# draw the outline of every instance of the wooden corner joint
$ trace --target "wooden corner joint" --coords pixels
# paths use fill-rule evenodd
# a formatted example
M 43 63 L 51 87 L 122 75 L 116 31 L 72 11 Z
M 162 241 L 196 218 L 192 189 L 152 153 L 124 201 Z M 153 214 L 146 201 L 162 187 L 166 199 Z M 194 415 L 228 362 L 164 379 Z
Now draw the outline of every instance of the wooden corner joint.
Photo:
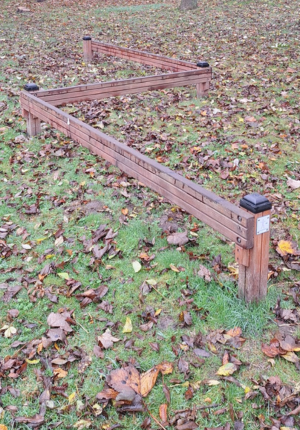
M 250 250 L 248 249 L 246 249 L 236 244 L 235 247 L 235 260 L 237 263 L 242 265 L 246 267 L 249 267 L 250 263 Z

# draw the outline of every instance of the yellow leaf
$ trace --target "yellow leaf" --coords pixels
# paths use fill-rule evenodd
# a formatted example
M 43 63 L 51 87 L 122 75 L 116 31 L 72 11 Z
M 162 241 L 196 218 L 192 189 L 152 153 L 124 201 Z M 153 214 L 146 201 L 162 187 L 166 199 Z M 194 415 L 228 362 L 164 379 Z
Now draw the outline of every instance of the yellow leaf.
M 73 425 L 73 428 L 75 428 L 79 430 L 83 430 L 89 428 L 91 425 L 93 423 L 89 420 L 82 420 L 84 419 L 80 420 Z
M 181 384 L 183 387 L 189 387 L 190 384 L 189 381 L 187 381 Z
M 70 278 L 68 273 L 61 272 L 56 274 L 63 279 L 67 280 L 71 279 Z
M 13 326 L 9 326 L 4 333 L 4 335 L 6 338 L 10 338 L 11 337 L 15 334 L 16 334 L 17 330 Z
M 54 254 L 49 254 L 48 255 L 47 254 L 45 258 L 47 259 L 50 259 L 54 257 L 56 255 Z
M 226 363 L 226 364 L 220 367 L 216 373 L 217 375 L 224 376 L 228 376 L 232 374 L 238 369 L 236 365 L 232 363 Z
M 162 310 L 163 309 L 159 309 L 155 312 L 154 316 L 156 316 L 160 315 L 160 314 Z
M 291 242 L 289 241 L 280 240 L 276 249 L 276 250 L 281 256 L 285 256 L 288 254 L 294 255 L 295 251 Z
M 150 285 L 153 286 L 157 285 L 157 281 L 154 279 L 149 279 L 144 282 L 146 282 Z
M 220 384 L 220 381 L 216 380 L 207 380 L 206 383 L 207 381 L 207 385 L 211 386 L 215 386 Z
M 249 387 L 245 387 L 245 388 L 244 390 L 246 395 L 248 393 L 251 392 L 251 388 Z
M 170 264 L 170 267 L 172 271 L 179 273 L 180 272 L 176 266 L 172 264 Z
M 293 363 L 298 363 L 300 360 L 298 356 L 293 352 L 288 352 L 284 355 L 281 355 L 281 357 L 282 357 L 286 360 Z
M 74 392 L 70 394 L 68 398 L 70 404 L 73 403 L 76 397 L 76 392 Z
M 33 360 L 25 359 L 25 361 L 29 364 L 36 364 L 40 362 L 40 360 L 39 359 Z
M 7 426 L 3 425 L 4 424 L 0 424 L 0 430 L 8 430 Z
M 138 261 L 134 261 L 133 263 L 132 261 L 132 265 L 135 272 L 136 273 L 140 271 L 142 267 L 140 263 Z
M 212 402 L 211 398 L 208 397 L 203 400 L 207 403 L 212 403 Z
M 128 208 L 125 208 L 121 209 L 122 214 L 125 216 L 128 214 Z
M 128 316 L 126 319 L 126 322 L 123 329 L 123 333 L 131 333 L 133 328 L 132 327 L 132 323 L 130 318 Z

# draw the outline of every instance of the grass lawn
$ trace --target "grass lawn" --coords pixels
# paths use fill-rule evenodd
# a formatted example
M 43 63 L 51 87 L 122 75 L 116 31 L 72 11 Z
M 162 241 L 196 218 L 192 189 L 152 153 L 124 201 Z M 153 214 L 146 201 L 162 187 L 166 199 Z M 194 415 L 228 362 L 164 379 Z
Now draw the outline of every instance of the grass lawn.
M 202 0 L 196 11 L 180 12 L 175 1 L 121 1 L 47 0 L 43 2 L 2 0 L 0 10 L 0 349 L 0 430 L 11 429 L 156 429 L 299 429 L 300 312 L 299 209 L 300 186 L 299 53 L 300 23 L 299 2 Z M 82 36 L 87 34 L 102 41 L 191 61 L 206 60 L 213 68 L 213 82 L 207 98 L 197 99 L 195 87 L 179 88 L 67 105 L 63 109 L 236 204 L 245 195 L 255 191 L 265 195 L 273 203 L 268 292 L 267 299 L 258 304 L 246 304 L 237 298 L 237 267 L 234 261 L 234 245 L 188 214 L 45 124 L 39 137 L 29 138 L 26 134 L 26 124 L 20 113 L 19 94 L 26 82 L 34 82 L 44 89 L 155 74 L 157 69 L 103 55 L 95 56 L 91 64 L 85 64 L 82 57 Z M 99 395 L 119 369 L 130 366 L 149 376 L 165 361 L 171 372 L 160 372 L 149 394 L 139 401 L 142 410 L 127 411 L 128 395 L 112 386 L 125 397 L 110 401 Z M 190 241 L 181 246 L 169 245 L 167 239 L 170 234 L 185 231 Z M 207 279 L 202 278 L 203 266 L 210 271 Z M 19 12 L 18 7 L 28 8 L 32 12 Z M 289 249 L 284 253 L 282 240 Z

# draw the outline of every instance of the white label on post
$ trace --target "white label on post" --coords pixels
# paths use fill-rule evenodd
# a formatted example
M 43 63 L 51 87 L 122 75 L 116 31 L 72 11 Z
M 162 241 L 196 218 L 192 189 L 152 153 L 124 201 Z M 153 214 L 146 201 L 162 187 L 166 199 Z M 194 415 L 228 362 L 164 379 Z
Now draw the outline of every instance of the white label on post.
M 270 225 L 270 215 L 266 215 L 268 216 L 262 216 L 264 217 L 257 218 L 257 223 L 256 234 L 259 235 L 269 231 Z

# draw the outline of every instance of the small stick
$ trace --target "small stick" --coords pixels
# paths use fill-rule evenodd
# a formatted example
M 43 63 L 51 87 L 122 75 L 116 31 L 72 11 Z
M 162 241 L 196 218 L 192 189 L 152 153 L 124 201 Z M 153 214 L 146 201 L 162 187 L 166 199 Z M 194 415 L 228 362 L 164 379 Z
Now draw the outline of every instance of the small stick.
M 214 408 L 221 406 L 222 405 L 216 404 L 211 404 L 213 405 L 203 406 L 196 407 L 196 410 L 200 410 Z M 188 409 L 178 410 L 175 411 L 176 415 L 178 413 L 183 413 L 191 410 L 190 409 L 189 407 Z
M 78 321 L 75 322 L 87 333 L 89 333 L 89 331 L 84 328 Z
M 146 410 L 150 416 L 156 423 L 161 429 L 166 430 L 166 429 L 152 414 L 149 410 L 148 407 L 144 401 L 142 401 L 143 404 L 146 409 Z
M 162 293 L 161 293 L 156 289 L 158 288 L 155 288 L 152 284 L 151 287 L 160 295 L 161 295 L 162 298 L 171 304 L 174 305 L 174 303 L 169 300 L 162 295 Z

